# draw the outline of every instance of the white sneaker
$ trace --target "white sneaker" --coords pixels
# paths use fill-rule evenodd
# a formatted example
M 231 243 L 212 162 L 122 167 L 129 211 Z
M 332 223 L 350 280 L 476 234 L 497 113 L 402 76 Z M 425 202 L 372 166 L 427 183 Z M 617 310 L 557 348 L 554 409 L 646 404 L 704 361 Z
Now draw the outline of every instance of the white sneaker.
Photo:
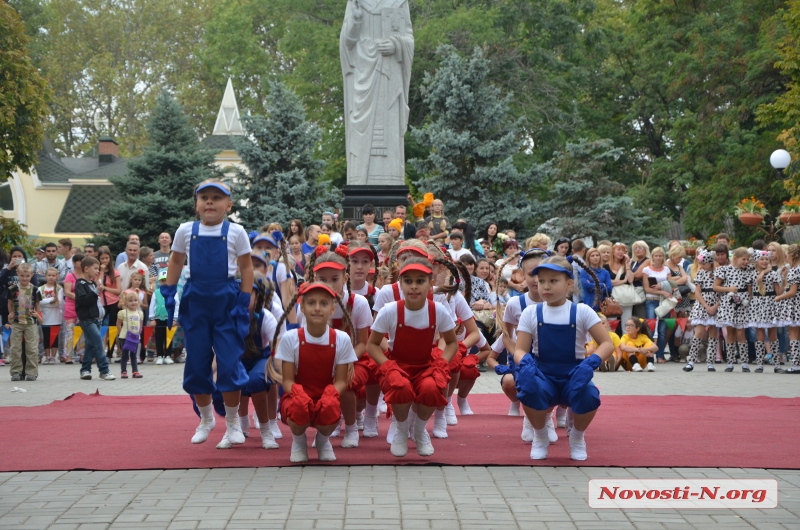
M 392 438 L 390 450 L 392 455 L 396 457 L 403 457 L 407 454 L 408 450 L 408 437 L 407 433 L 402 433 L 397 429 L 396 424 L 392 424 L 395 426 L 395 430 L 393 438 Z
M 368 438 L 377 437 L 378 435 L 378 417 L 364 417 L 364 423 L 363 436 Z
M 270 430 L 266 428 L 266 433 L 262 432 L 262 449 L 275 449 L 279 448 L 279 444 L 275 440 Z
M 357 428 L 360 432 L 364 430 L 365 412 L 366 411 L 362 411 L 357 413 L 356 420 Z
M 240 415 L 239 419 L 240 427 L 243 433 L 246 438 L 249 437 L 250 421 L 249 416 L 241 417 Z
M 646 367 L 646 371 L 650 372 L 654 372 L 655 370 L 655 368 L 652 362 L 648 362 Z
M 343 423 L 343 419 L 341 416 L 336 427 L 332 433 L 331 433 L 330 437 L 336 437 L 340 436 L 341 432 L 341 428 Z
M 232 444 L 236 445 L 245 443 L 245 437 L 242 431 L 241 427 L 238 422 L 232 425 L 226 422 L 226 431 L 225 436 Z
M 277 419 L 275 420 L 270 420 L 269 422 L 273 437 L 277 440 L 283 438 L 283 436 L 278 424 L 278 420 Z
M 472 415 L 475 413 L 471 409 L 466 398 L 457 398 L 459 409 L 461 415 Z
M 549 415 L 545 425 L 547 429 L 548 433 L 548 438 L 550 443 L 556 443 L 558 440 L 558 436 L 556 432 L 553 420 L 551 415 Z
M 319 461 L 335 461 L 336 458 L 330 439 L 326 439 L 323 443 L 321 440 L 319 434 L 315 438 L 318 457 Z
M 207 423 L 201 421 L 199 425 L 196 429 L 196 431 L 191 440 L 192 444 L 197 444 L 205 442 L 208 438 L 210 433 L 215 427 L 216 422 L 214 418 L 212 417 L 211 421 Z
M 101 373 L 99 376 L 101 379 L 106 380 L 115 380 L 116 378 L 112 373 L 108 372 L 104 374 Z
M 521 439 L 526 442 L 533 442 L 534 438 L 534 429 L 527 416 L 522 416 L 524 417 L 523 422 L 523 426 L 521 435 Z
M 256 412 L 254 410 L 252 418 L 252 424 L 255 429 L 260 429 L 261 425 L 258 419 Z
M 531 447 L 530 456 L 531 460 L 543 460 L 547 458 L 549 446 L 549 441 L 546 437 L 541 439 L 534 437 Z
M 171 365 L 175 363 L 174 362 L 173 359 L 169 356 L 165 356 L 164 359 L 163 364 L 167 365 Z
M 80 374 L 80 378 L 84 380 L 91 380 L 92 378 L 91 372 L 87 371 L 82 371 Z
M 431 440 L 426 428 L 420 433 L 415 433 L 416 443 L 416 448 L 418 455 L 423 456 L 430 456 L 434 454 L 434 449 Z
M 511 416 L 520 416 L 520 402 L 518 401 L 516 402 L 512 402 L 510 405 L 508 415 Z
M 308 449 L 307 442 L 298 443 L 293 441 L 290 454 L 290 462 L 297 463 L 308 462 Z
M 434 437 L 443 439 L 448 438 L 447 429 L 447 422 L 445 416 L 446 415 L 438 416 L 434 412 L 434 417 L 433 428 L 432 432 Z
M 458 423 L 457 417 L 452 402 L 448 402 L 444 410 L 445 416 L 446 421 L 447 425 L 457 425 Z
M 359 434 L 358 430 L 354 430 L 356 431 L 350 432 L 346 431 L 341 444 L 341 447 L 346 448 L 354 448 L 358 447 L 359 441 Z
M 641 372 L 644 370 L 638 362 L 636 363 L 634 363 L 632 367 L 632 372 Z
M 559 406 L 555 410 L 556 420 L 556 424 L 557 428 L 565 428 L 566 426 L 567 409 Z
M 573 460 L 582 461 L 588 458 L 586 446 L 585 438 L 583 438 L 579 441 L 575 441 L 574 437 L 570 436 L 569 438 L 570 450 L 570 458 Z
M 394 439 L 394 435 L 396 434 L 397 430 L 397 428 L 396 419 L 393 417 L 389 428 L 387 432 L 386 441 L 387 443 L 392 444 Z
M 163 365 L 164 363 L 164 358 L 159 356 L 156 360 L 155 363 L 157 365 Z

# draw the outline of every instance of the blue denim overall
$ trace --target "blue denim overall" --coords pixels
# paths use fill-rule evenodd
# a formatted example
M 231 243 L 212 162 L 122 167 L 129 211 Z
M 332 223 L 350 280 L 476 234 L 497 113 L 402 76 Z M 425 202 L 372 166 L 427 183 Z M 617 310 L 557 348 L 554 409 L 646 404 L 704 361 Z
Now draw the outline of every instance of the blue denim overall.
M 538 356 L 534 364 L 521 367 L 517 380 L 518 398 L 524 405 L 537 410 L 546 410 L 557 405 L 570 406 L 577 415 L 593 411 L 600 406 L 599 391 L 593 382 L 581 389 L 570 389 L 570 371 L 583 360 L 575 358 L 577 304 L 571 303 L 569 324 L 550 324 L 544 322 L 542 304 L 536 305 L 537 321 Z M 576 390 L 576 398 L 570 400 L 568 396 Z
M 264 318 L 264 309 L 256 316 L 257 320 L 257 325 L 256 332 L 253 337 L 254 345 L 261 351 L 261 355 L 257 357 L 251 357 L 243 356 L 242 361 L 244 367 L 248 374 L 249 381 L 242 390 L 242 396 L 250 396 L 253 394 L 270 390 L 271 382 L 266 377 L 266 365 L 271 353 L 271 349 L 268 343 L 265 348 L 261 343 L 261 331 Z
M 190 245 L 189 278 L 183 290 L 178 320 L 184 331 L 187 356 L 184 371 L 183 389 L 190 394 L 212 394 L 216 388 L 221 392 L 240 391 L 248 382 L 249 378 L 241 360 L 244 349 L 244 338 L 238 330 L 235 312 L 240 287 L 235 279 L 228 276 L 228 257 L 227 236 L 230 224 L 227 220 L 223 222 L 220 236 L 199 236 L 200 221 L 195 221 L 192 226 Z M 217 371 L 216 386 L 213 378 L 212 363 L 216 353 Z

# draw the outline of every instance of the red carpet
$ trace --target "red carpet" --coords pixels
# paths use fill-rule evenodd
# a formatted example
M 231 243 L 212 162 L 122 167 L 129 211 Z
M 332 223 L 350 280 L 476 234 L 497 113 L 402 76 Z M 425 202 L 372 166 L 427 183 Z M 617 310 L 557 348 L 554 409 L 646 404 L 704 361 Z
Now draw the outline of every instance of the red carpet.
M 392 457 L 384 440 L 389 421 L 381 418 L 378 438 L 362 439 L 358 449 L 341 449 L 341 438 L 332 440 L 338 461 L 331 465 L 387 465 L 410 464 L 469 465 L 522 465 L 618 467 L 731 467 L 800 469 L 800 456 L 795 447 L 800 434 L 800 422 L 796 422 L 800 399 L 675 396 L 604 396 L 600 411 L 587 433 L 589 459 L 581 463 L 571 461 L 565 432 L 559 428 L 559 441 L 550 447 L 549 459 L 537 463 L 529 459 L 530 444 L 520 440 L 522 417 L 507 417 L 508 402 L 504 395 L 474 395 L 469 400 L 475 416 L 459 417 L 459 424 L 449 428 L 449 439 L 433 439 L 435 454 L 427 459 L 417 456 L 412 442 L 405 458 Z M 195 446 L 189 442 L 198 421 L 186 396 L 141 396 L 119 397 L 77 394 L 41 407 L 2 407 L 3 423 L 0 442 L 6 456 L 0 462 L 0 471 L 179 469 L 204 468 L 288 466 L 291 435 L 284 424 L 280 449 L 267 451 L 260 448 L 260 434 L 253 428 L 246 443 L 229 450 L 214 449 L 224 432 L 224 421 L 219 419 L 209 441 Z M 310 464 L 318 464 L 315 449 L 309 449 Z

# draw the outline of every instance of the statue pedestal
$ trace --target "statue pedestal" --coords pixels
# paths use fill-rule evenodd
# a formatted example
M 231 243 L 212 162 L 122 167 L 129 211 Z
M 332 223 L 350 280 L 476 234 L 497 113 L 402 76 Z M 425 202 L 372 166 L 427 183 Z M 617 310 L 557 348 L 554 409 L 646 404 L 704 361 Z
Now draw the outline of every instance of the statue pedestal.
M 380 224 L 382 220 L 382 212 L 387 209 L 393 212 L 396 206 L 404 205 L 409 208 L 407 196 L 409 189 L 406 185 L 395 186 L 359 185 L 346 185 L 343 189 L 344 198 L 342 211 L 340 215 L 340 220 L 352 220 L 360 224 L 363 220 L 361 214 L 361 209 L 366 203 L 374 206 L 376 210 L 376 217 L 375 222 Z

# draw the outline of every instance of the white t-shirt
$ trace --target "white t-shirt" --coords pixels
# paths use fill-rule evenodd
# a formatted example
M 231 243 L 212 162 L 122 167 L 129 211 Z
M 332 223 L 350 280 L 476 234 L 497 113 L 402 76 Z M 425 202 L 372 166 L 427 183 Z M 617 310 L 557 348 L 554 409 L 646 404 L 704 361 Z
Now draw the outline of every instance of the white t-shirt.
M 491 347 L 492 351 L 493 351 L 499 354 L 503 352 L 505 350 L 505 346 L 503 341 L 503 337 L 502 335 L 497 338 L 496 338 Z
M 276 280 L 279 285 L 291 277 L 287 273 L 286 265 L 280 260 L 275 268 L 275 276 Z M 266 276 L 271 282 L 273 278 L 273 270 L 268 270 Z
M 591 327 L 600 322 L 598 315 L 590 306 L 580 303 L 577 307 L 576 321 L 575 354 L 576 360 L 585 358 L 585 345 L 590 337 L 588 331 Z M 528 306 L 523 313 L 518 324 L 518 331 L 530 333 L 532 337 L 533 353 L 538 356 L 538 340 L 537 333 L 538 325 L 536 306 Z M 567 301 L 559 306 L 554 307 L 544 304 L 542 309 L 545 322 L 549 324 L 569 324 L 571 302 Z
M 296 370 L 300 367 L 299 351 L 299 329 L 294 329 L 288 331 L 282 336 L 275 356 L 278 360 L 283 361 L 294 362 Z M 356 356 L 349 335 L 342 331 L 336 330 L 336 352 L 334 362 L 334 367 L 330 377 L 334 376 L 336 366 L 353 362 L 358 360 Z M 305 330 L 305 336 L 306 340 L 309 344 L 322 345 L 329 344 L 329 329 L 327 326 L 325 331 L 321 337 L 315 337 Z
M 447 251 L 451 257 L 453 261 L 457 261 L 461 256 L 465 255 L 469 255 L 472 253 L 467 249 L 462 247 L 460 250 L 448 249 L 448 251 Z
M 38 288 L 41 295 L 40 308 L 43 318 L 42 325 L 48 326 L 55 325 L 61 325 L 63 321 L 64 291 L 62 286 L 51 287 L 47 285 L 43 285 Z
M 370 285 L 369 282 L 365 282 L 363 287 L 360 289 L 352 289 L 352 292 L 361 295 L 365 297 L 368 295 Z
M 397 324 L 397 302 L 390 302 L 383 307 L 376 317 L 371 329 L 378 333 L 389 333 L 389 338 L 388 343 L 391 350 L 395 339 Z M 426 300 L 425 305 L 420 310 L 414 311 L 410 310 L 406 307 L 404 312 L 405 326 L 421 329 L 429 327 L 428 316 L 428 305 L 430 302 Z M 445 304 L 435 302 L 436 314 L 436 330 L 439 334 L 447 332 L 455 328 L 454 321 Z
M 643 269 L 643 273 L 647 276 L 656 279 L 659 285 L 657 286 L 660 290 L 660 283 L 665 280 L 668 280 L 671 275 L 671 272 L 668 267 L 664 266 L 663 265 L 662 270 L 658 271 L 653 270 L 648 266 Z M 658 295 L 652 295 L 647 292 L 646 297 L 648 299 L 656 300 L 659 298 Z
M 457 318 L 456 322 L 460 320 L 464 322 L 474 317 L 474 314 L 468 303 L 460 292 L 456 292 L 449 300 L 446 299 L 452 314 Z M 461 333 L 457 337 L 457 341 L 463 341 L 466 337 L 466 327 L 463 327 Z M 438 301 L 435 295 L 435 300 Z
M 261 339 L 261 344 L 264 345 L 271 344 L 274 337 L 277 325 L 277 321 L 273 314 L 269 310 L 262 309 L 263 317 L 260 333 Z
M 127 260 L 120 264 L 117 268 L 120 274 L 121 286 L 121 290 L 124 291 L 130 287 L 130 276 L 136 271 L 143 271 L 143 285 L 146 286 L 148 279 L 148 268 L 144 263 L 137 259 L 133 265 L 129 266 Z
M 251 254 L 251 249 L 249 239 L 244 229 L 241 225 L 234 223 L 230 223 L 226 241 L 228 252 L 227 256 L 228 266 L 228 277 L 234 277 L 238 269 L 237 259 L 242 256 Z M 172 246 L 172 251 L 186 254 L 188 260 L 191 261 L 190 250 L 191 235 L 193 222 L 187 222 L 180 225 L 175 234 Z M 221 236 L 222 223 L 212 226 L 200 224 L 198 232 L 198 236 Z M 191 276 L 187 270 L 187 277 Z
M 357 330 L 370 328 L 373 322 L 372 312 L 367 301 L 363 296 L 356 294 L 354 299 L 352 311 L 350 313 L 350 317 L 354 327 Z M 305 325 L 305 317 L 298 305 L 297 318 L 300 325 Z M 336 309 L 331 319 L 342 319 L 342 309 L 336 304 Z M 346 293 L 342 301 L 345 306 L 349 297 Z
M 395 301 L 392 284 L 389 284 L 382 287 L 376 294 L 374 298 L 373 312 L 377 313 L 387 304 Z M 444 305 L 450 314 L 451 318 L 454 323 L 456 322 L 456 315 L 451 306 L 444 293 L 436 293 L 434 296 L 434 301 Z M 402 289 L 399 289 L 400 299 L 404 301 L 404 295 Z
M 517 296 L 512 296 L 507 303 L 503 316 L 503 322 L 516 326 L 518 326 L 522 312 L 520 302 L 520 298 Z M 526 300 L 526 307 L 534 306 L 538 303 L 532 300 L 528 293 L 525 294 Z

